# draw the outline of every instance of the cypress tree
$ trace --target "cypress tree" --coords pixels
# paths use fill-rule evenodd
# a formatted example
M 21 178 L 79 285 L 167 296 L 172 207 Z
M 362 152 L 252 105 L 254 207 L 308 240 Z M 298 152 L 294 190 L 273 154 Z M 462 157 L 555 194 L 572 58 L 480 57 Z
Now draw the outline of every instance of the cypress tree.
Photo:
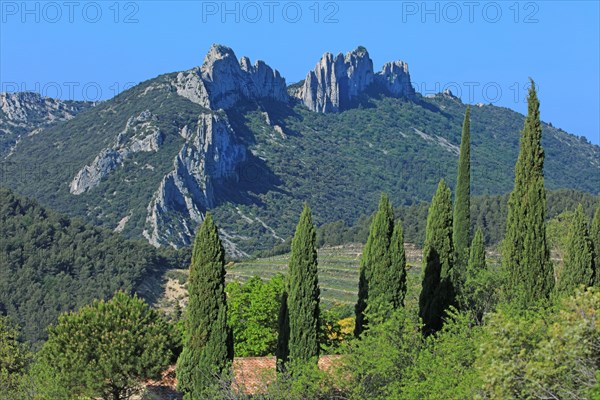
M 481 228 L 478 228 L 476 231 L 471 245 L 469 259 L 467 269 L 467 277 L 470 278 L 475 277 L 479 271 L 486 269 L 486 261 L 485 252 L 484 237 Z
M 469 256 L 470 232 L 470 107 L 467 106 L 463 124 L 459 158 L 455 198 L 453 222 L 453 240 L 455 251 L 454 284 L 458 292 L 466 280 L 465 274 Z
M 502 264 L 507 276 L 505 294 L 508 300 L 521 307 L 527 307 L 531 304 L 548 298 L 553 288 L 554 282 L 553 269 L 549 259 L 549 253 L 546 237 L 545 221 L 546 201 L 543 172 L 544 152 L 541 143 L 542 132 L 540 119 L 539 104 L 534 83 L 532 80 L 528 98 L 528 112 L 520 140 L 520 149 L 515 169 L 515 184 L 508 201 L 508 215 L 502 253 Z
M 288 304 L 287 306 L 288 293 L 283 291 L 278 319 L 278 333 L 276 353 L 277 366 L 277 370 L 281 372 L 285 371 L 285 365 L 288 361 L 289 357 L 289 341 L 290 333 Z
M 407 280 L 406 269 L 406 257 L 404 245 L 404 238 L 403 234 L 402 223 L 399 218 L 395 223 L 393 232 L 390 243 L 390 251 L 391 264 L 389 280 L 391 282 L 390 289 L 391 294 L 390 303 L 394 309 L 404 306 L 404 301 L 407 289 L 406 278 Z
M 593 286 L 600 286 L 600 275 L 599 271 L 600 267 L 600 203 L 599 203 L 593 217 L 590 229 L 590 236 L 593 254 L 594 254 L 594 273 Z
M 316 237 L 316 231 L 312 222 L 311 211 L 306 203 L 301 214 L 292 243 L 292 248 L 289 266 L 289 288 L 287 300 L 287 305 L 289 317 L 289 360 L 302 362 L 314 359 L 316 364 L 319 354 L 318 332 L 319 326 L 319 302 L 320 292 L 318 284 L 317 265 L 317 253 L 315 245 Z
M 390 269 L 391 265 L 391 260 L 389 250 L 391 238 L 394 227 L 394 219 L 392 206 L 387 195 L 382 193 L 377 211 L 370 226 L 369 236 L 361 257 L 359 281 L 358 292 L 358 299 L 355 309 L 356 320 L 355 325 L 355 335 L 358 337 L 364 329 L 367 322 L 365 316 L 365 312 L 371 293 L 371 288 L 374 271 L 386 271 Z
M 432 200 L 428 213 L 426 231 L 426 238 L 423 253 L 423 264 L 424 268 L 421 293 L 419 299 L 419 315 L 422 319 L 424 326 L 424 331 L 427 335 L 441 329 L 444 315 L 449 306 L 455 304 L 455 294 L 452 281 L 452 270 L 454 262 L 454 251 L 452 239 L 452 210 L 451 193 L 444 180 L 442 179 Z
M 185 399 L 205 398 L 214 387 L 233 358 L 233 343 L 231 331 L 227 325 L 227 307 L 224 289 L 225 285 L 224 250 L 211 214 L 207 212 L 204 220 L 197 232 L 193 247 L 189 278 L 189 301 L 186 312 L 183 350 L 178 360 L 177 371 L 178 387 L 184 394 Z
M 478 228 L 475 233 L 470 248 L 469 258 L 466 270 L 465 280 L 459 297 L 461 309 L 470 311 L 477 321 L 482 321 L 485 312 L 489 310 L 490 300 L 492 295 L 490 286 L 486 285 L 487 281 L 485 274 L 481 274 L 487 269 L 485 251 L 484 238 L 482 230 Z
M 388 249 L 385 256 L 386 262 L 375 263 L 371 281 L 369 284 L 368 310 L 371 314 L 376 313 L 378 317 L 386 319 L 391 311 L 403 306 L 404 299 L 406 291 L 406 262 L 401 221 L 399 219 L 394 225 L 393 230 Z
M 570 293 L 580 285 L 591 286 L 594 280 L 594 262 L 593 257 L 592 244 L 590 240 L 586 218 L 581 204 L 579 204 L 573 216 L 567 237 L 567 246 L 564 261 L 564 267 L 558 280 L 556 288 L 557 292 L 561 294 Z

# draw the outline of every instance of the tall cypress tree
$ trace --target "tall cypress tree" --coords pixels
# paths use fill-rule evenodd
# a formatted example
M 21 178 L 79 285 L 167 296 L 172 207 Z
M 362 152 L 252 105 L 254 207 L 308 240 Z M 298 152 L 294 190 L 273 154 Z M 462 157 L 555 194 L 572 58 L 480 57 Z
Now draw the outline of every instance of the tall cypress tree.
M 404 306 L 404 301 L 407 289 L 407 285 L 406 281 L 407 277 L 406 268 L 406 257 L 404 245 L 404 238 L 403 234 L 402 223 L 400 219 L 395 221 L 393 233 L 391 238 L 389 251 L 391 260 L 391 267 L 389 271 L 390 293 L 390 303 L 394 309 Z
M 277 370 L 281 372 L 285 371 L 285 365 L 289 359 L 289 339 L 290 335 L 289 318 L 289 312 L 287 303 L 288 299 L 288 295 L 286 291 L 282 295 L 280 309 L 278 319 L 278 333 L 276 353 L 276 361 Z
M 592 246 L 588 231 L 587 218 L 584 213 L 582 205 L 579 204 L 573 216 L 568 233 L 566 252 L 564 260 L 564 267 L 558 280 L 556 288 L 557 292 L 561 294 L 570 293 L 580 285 L 591 286 L 594 280 L 594 264 Z
M 508 201 L 508 215 L 502 253 L 502 264 L 507 276 L 505 291 L 506 298 L 521 307 L 526 307 L 534 303 L 548 298 L 554 286 L 553 268 L 549 258 L 549 251 L 546 239 L 545 219 L 546 205 L 543 170 L 544 160 L 544 153 L 541 143 L 542 128 L 540 120 L 539 105 L 534 83 L 532 80 L 528 98 L 528 114 L 521 134 L 519 155 L 515 166 L 515 184 Z
M 422 319 L 424 326 L 424 332 L 428 334 L 441 329 L 444 315 L 449 306 L 455 304 L 455 294 L 452 279 L 452 270 L 454 263 L 454 251 L 452 239 L 452 210 L 451 193 L 444 180 L 442 179 L 432 200 L 427 219 L 426 236 L 423 253 L 423 264 L 424 268 L 421 293 L 419 299 L 419 315 Z
M 231 331 L 227 324 L 227 307 L 224 289 L 225 285 L 224 250 L 211 214 L 207 212 L 204 220 L 197 233 L 194 243 L 189 278 L 189 301 L 186 312 L 183 350 L 178 360 L 177 370 L 178 388 L 184 392 L 184 398 L 192 400 L 205 397 L 218 382 L 222 373 L 233 358 L 233 343 Z
M 287 305 L 289 317 L 289 360 L 301 362 L 318 359 L 319 353 L 318 333 L 319 325 L 319 310 L 320 292 L 318 284 L 317 265 L 317 253 L 315 245 L 316 237 L 316 231 L 312 222 L 311 211 L 306 203 L 301 214 L 292 243 L 292 248 L 289 266 L 289 288 L 287 300 Z
M 599 203 L 593 217 L 590 229 L 590 237 L 592 246 L 592 250 L 594 255 L 594 279 L 593 286 L 600 286 L 600 221 L 600 203 Z
M 377 211 L 370 226 L 369 236 L 363 251 L 360 265 L 360 269 L 358 293 L 358 299 L 355 309 L 356 320 L 355 327 L 355 335 L 358 337 L 362 332 L 366 324 L 365 312 L 372 290 L 372 283 L 374 271 L 386 271 L 390 269 L 391 265 L 391 260 L 389 250 L 391 238 L 394 227 L 394 220 L 393 209 L 387 195 L 382 193 Z M 376 292 L 381 292 L 375 289 Z
M 453 222 L 453 239 L 456 255 L 456 262 L 454 268 L 454 285 L 459 292 L 466 279 L 465 274 L 469 256 L 470 232 L 470 107 L 467 106 L 463 124 L 459 158 L 455 198 Z
M 368 310 L 371 313 L 376 313 L 379 318 L 387 318 L 389 313 L 403 305 L 406 289 L 406 262 L 401 221 L 399 219 L 394 225 L 388 248 L 383 262 L 376 262 L 373 266 L 372 276 L 369 285 Z

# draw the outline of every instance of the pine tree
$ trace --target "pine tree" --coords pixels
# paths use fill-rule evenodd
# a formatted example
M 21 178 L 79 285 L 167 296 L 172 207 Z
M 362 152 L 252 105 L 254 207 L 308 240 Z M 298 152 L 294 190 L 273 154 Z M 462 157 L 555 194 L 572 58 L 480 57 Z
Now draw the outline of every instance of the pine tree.
M 289 288 L 287 300 L 287 305 L 289 317 L 289 359 L 293 362 L 303 362 L 311 360 L 317 361 L 319 354 L 318 332 L 319 326 L 319 310 L 320 292 L 318 284 L 317 265 L 317 252 L 315 247 L 316 231 L 312 222 L 311 211 L 306 203 L 301 214 L 292 243 L 292 248 L 289 266 Z
M 358 337 L 364 329 L 367 322 L 365 317 L 365 313 L 369 299 L 371 295 L 371 289 L 374 271 L 386 271 L 390 269 L 391 265 L 391 260 L 389 250 L 391 238 L 394 227 L 394 218 L 392 206 L 387 195 L 384 192 L 381 197 L 377 211 L 371 224 L 368 239 L 363 251 L 360 265 L 360 269 L 358 293 L 358 299 L 355 309 L 356 320 L 355 327 L 355 335 Z
M 442 179 L 432 200 L 427 219 L 426 236 L 423 253 L 423 264 L 424 268 L 422 284 L 422 289 L 419 300 L 419 315 L 422 319 L 424 326 L 424 332 L 428 334 L 441 329 L 444 314 L 448 307 L 455 304 L 455 294 L 452 279 L 452 270 L 454 262 L 454 251 L 452 239 L 452 212 L 451 193 L 444 180 Z
M 599 273 L 600 265 L 600 203 L 599 203 L 596 210 L 591 224 L 590 231 L 590 237 L 592 246 L 592 250 L 594 255 L 594 273 L 593 286 L 600 286 L 600 271 Z
M 587 218 L 584 213 L 582 205 L 579 204 L 574 214 L 569 229 L 567 240 L 567 246 L 564 261 L 564 267 L 557 283 L 556 289 L 559 294 L 571 294 L 579 285 L 592 286 L 594 279 L 594 264 L 592 246 L 588 231 Z
M 233 357 L 233 344 L 231 331 L 227 325 L 227 308 L 224 288 L 225 284 L 224 250 L 211 214 L 207 212 L 204 220 L 197 233 L 194 243 L 189 278 L 189 301 L 186 312 L 185 323 L 184 346 L 178 361 L 177 369 L 178 387 L 185 395 L 185 399 L 192 399 L 205 398 L 208 392 L 212 390 Z
M 550 262 L 545 227 L 546 198 L 543 173 L 544 153 L 541 143 L 542 133 L 539 110 L 539 104 L 534 83 L 532 80 L 528 98 L 528 114 L 521 134 L 519 154 L 515 169 L 515 184 L 508 201 L 508 213 L 505 238 L 503 242 L 502 265 L 507 275 L 505 290 L 506 298 L 521 307 L 525 307 L 548 298 L 554 286 L 553 268 Z
M 454 271 L 454 284 L 458 292 L 466 280 L 465 274 L 469 256 L 470 232 L 470 107 L 467 106 L 463 124 L 462 136 L 460 150 L 455 198 L 453 222 L 453 241 L 456 253 Z

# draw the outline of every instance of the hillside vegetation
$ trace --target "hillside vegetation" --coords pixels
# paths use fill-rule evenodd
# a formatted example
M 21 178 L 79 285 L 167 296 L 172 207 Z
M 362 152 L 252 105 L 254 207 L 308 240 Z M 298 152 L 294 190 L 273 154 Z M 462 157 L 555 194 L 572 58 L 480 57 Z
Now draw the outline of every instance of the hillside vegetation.
M 167 255 L 142 242 L 125 240 L 119 235 L 106 230 L 88 225 L 77 219 L 70 219 L 43 207 L 33 201 L 20 197 L 5 189 L 0 189 L 0 302 L 0 313 L 7 313 L 22 329 L 23 338 L 33 344 L 46 339 L 46 326 L 55 322 L 61 313 L 77 309 L 90 303 L 95 299 L 108 299 L 118 290 L 129 293 L 138 292 L 152 302 L 156 295 L 144 283 L 161 274 L 163 270 L 177 266 L 177 257 L 174 252 Z

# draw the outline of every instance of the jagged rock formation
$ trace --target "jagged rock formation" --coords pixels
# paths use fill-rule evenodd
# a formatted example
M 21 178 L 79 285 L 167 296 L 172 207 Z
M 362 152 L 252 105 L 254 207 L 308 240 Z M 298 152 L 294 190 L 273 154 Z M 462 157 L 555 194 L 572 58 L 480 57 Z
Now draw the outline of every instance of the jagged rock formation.
M 221 109 L 227 110 L 243 99 L 252 101 L 266 98 L 283 102 L 288 102 L 287 86 L 284 78 L 282 78 L 278 71 L 274 70 L 262 61 L 257 61 L 253 67 L 248 57 L 243 57 L 239 62 L 231 48 L 214 44 L 206 55 L 203 66 L 186 72 L 179 73 L 174 84 L 178 94 L 208 109 L 216 110 Z
M 246 147 L 235 142 L 235 134 L 225 117 L 208 113 L 200 115 L 196 132 L 191 133 L 185 129 L 186 141 L 173 162 L 173 170 L 164 177 L 147 208 L 146 228 L 143 233 L 150 243 L 156 246 L 167 244 L 176 247 L 190 244 L 197 227 L 203 219 L 205 211 L 215 205 L 214 181 L 237 179 L 237 166 L 247 158 Z
M 376 74 L 376 80 L 387 92 L 387 94 L 393 97 L 412 97 L 415 95 L 415 91 L 412 86 L 408 69 L 408 64 L 402 61 L 386 62 L 381 71 Z
M 133 153 L 158 151 L 163 141 L 163 136 L 160 130 L 156 125 L 157 117 L 148 110 L 147 110 L 134 117 L 129 118 L 123 131 L 118 134 L 114 145 L 101 151 L 96 157 L 91 164 L 83 167 L 76 175 L 70 184 L 70 192 L 75 195 L 79 195 L 92 188 L 98 185 L 100 181 L 114 170 L 126 159 Z
M 309 72 L 303 84 L 299 89 L 292 91 L 293 95 L 301 100 L 310 110 L 318 112 L 338 112 L 350 108 L 353 101 L 368 88 L 374 84 L 393 97 L 410 97 L 414 95 L 414 90 L 411 85 L 407 64 L 401 61 L 386 63 L 381 72 L 374 74 L 373 69 L 373 63 L 369 56 L 368 51 L 363 47 L 359 47 L 343 56 L 341 53 L 334 57 L 331 53 L 325 53 L 313 71 Z

